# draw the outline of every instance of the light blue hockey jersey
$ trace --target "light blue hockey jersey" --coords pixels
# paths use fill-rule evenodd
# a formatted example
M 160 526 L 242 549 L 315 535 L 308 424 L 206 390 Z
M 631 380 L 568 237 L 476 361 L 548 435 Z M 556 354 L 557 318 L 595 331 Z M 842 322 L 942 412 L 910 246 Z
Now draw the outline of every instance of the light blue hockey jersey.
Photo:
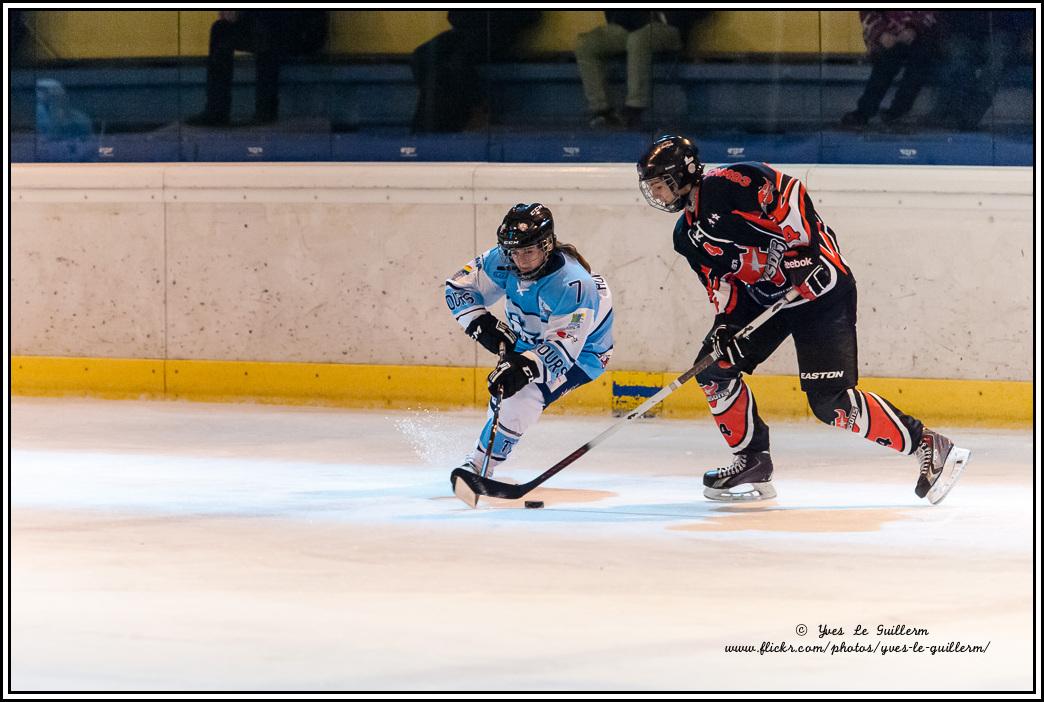
M 446 282 L 446 301 L 456 320 L 466 329 L 473 319 L 486 312 L 488 307 L 506 295 L 505 308 L 508 323 L 519 338 L 515 350 L 536 360 L 541 372 L 536 382 L 545 382 L 552 392 L 565 381 L 565 373 L 577 364 L 592 380 L 601 375 L 609 361 L 613 347 L 612 333 L 613 317 L 611 291 L 602 276 L 590 274 L 572 257 L 561 251 L 554 251 L 546 273 L 537 280 L 521 280 L 500 247 L 494 247 L 469 263 Z

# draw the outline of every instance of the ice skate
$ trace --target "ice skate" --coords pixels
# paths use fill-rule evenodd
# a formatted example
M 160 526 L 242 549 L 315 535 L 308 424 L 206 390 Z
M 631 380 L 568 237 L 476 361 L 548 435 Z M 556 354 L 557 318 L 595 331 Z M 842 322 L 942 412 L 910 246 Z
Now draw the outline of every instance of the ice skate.
M 773 467 L 771 458 L 768 452 L 736 453 L 732 464 L 726 467 L 707 471 L 704 476 L 704 496 L 711 500 L 729 502 L 769 500 L 777 496 L 771 481 Z
M 467 458 L 458 468 L 468 470 L 477 474 L 481 474 L 481 469 L 477 467 L 471 458 Z
M 916 453 L 920 466 L 920 473 L 915 489 L 918 497 L 927 497 L 930 503 L 937 504 L 942 501 L 958 480 L 970 458 L 970 451 L 953 445 L 952 441 L 934 431 L 924 429 L 921 441 Z
M 473 472 L 478 475 L 482 475 L 482 470 L 481 465 L 476 465 L 473 458 L 469 458 L 462 463 L 459 467 Z M 493 478 L 495 465 L 499 465 L 499 461 L 490 461 L 485 478 Z M 504 483 L 514 485 L 518 484 L 517 480 L 507 477 L 498 477 L 497 480 Z

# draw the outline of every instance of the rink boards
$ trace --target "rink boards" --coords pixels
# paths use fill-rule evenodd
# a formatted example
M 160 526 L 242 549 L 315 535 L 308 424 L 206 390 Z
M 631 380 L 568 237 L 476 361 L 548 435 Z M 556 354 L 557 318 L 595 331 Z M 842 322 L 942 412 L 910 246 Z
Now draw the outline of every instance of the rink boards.
M 372 407 L 483 405 L 483 380 L 491 359 L 454 324 L 443 303 L 443 281 L 494 241 L 493 232 L 507 208 L 519 201 L 542 201 L 553 209 L 560 239 L 576 244 L 608 282 L 614 294 L 615 348 L 609 375 L 567 397 L 561 407 L 601 412 L 647 395 L 690 365 L 714 313 L 694 275 L 670 247 L 673 217 L 647 207 L 635 186 L 633 167 L 626 164 L 555 166 L 524 164 L 147 164 L 21 165 L 12 168 L 11 237 L 12 390 L 16 393 L 270 401 Z M 821 214 L 836 233 L 859 284 L 859 361 L 864 387 L 881 390 L 901 408 L 933 421 L 1014 424 L 1029 422 L 1032 412 L 1033 322 L 1033 175 L 1029 168 L 795 166 L 778 166 L 805 181 Z M 753 377 L 759 405 L 768 416 L 807 416 L 792 345 L 786 342 Z M 704 412 L 696 386 L 681 389 L 663 408 L 666 416 Z

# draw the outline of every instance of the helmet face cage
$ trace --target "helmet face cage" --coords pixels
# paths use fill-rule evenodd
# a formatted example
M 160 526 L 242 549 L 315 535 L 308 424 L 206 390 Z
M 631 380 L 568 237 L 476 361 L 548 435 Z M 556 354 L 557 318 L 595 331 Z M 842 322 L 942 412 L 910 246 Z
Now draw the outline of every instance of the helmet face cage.
M 527 280 L 539 278 L 546 267 L 555 248 L 556 242 L 553 219 L 550 210 L 538 203 L 528 205 L 520 203 L 512 208 L 505 217 L 497 232 L 498 243 L 507 260 L 508 264 L 520 279 Z M 532 271 L 523 272 L 517 268 L 511 256 L 512 252 L 527 248 L 537 246 L 544 254 L 544 261 Z
M 659 175 L 644 179 L 639 181 L 641 191 L 648 204 L 665 212 L 676 213 L 680 211 L 684 208 L 685 201 L 683 197 L 678 194 L 679 187 L 676 182 L 673 176 L 667 175 Z M 666 202 L 652 193 L 652 184 L 656 181 L 662 181 L 670 190 L 674 197 L 670 202 Z
M 658 209 L 669 212 L 679 212 L 685 207 L 685 200 L 679 191 L 687 185 L 698 187 L 703 175 L 703 166 L 698 156 L 698 149 L 689 139 L 679 136 L 663 136 L 655 142 L 637 164 L 640 188 L 647 202 Z M 652 193 L 652 184 L 661 179 L 675 197 L 668 203 Z

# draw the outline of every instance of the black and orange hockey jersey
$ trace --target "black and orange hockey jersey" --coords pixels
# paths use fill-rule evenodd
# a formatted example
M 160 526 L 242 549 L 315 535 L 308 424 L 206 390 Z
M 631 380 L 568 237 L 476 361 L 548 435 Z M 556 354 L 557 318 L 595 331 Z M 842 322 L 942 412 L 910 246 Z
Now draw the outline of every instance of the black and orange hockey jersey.
M 849 289 L 855 282 L 850 269 L 840 252 L 834 234 L 818 215 L 804 186 L 799 180 L 758 161 L 732 164 L 706 171 L 697 195 L 694 211 L 685 210 L 677 223 L 674 233 L 674 249 L 685 257 L 706 288 L 717 315 L 727 317 L 739 306 L 746 306 L 750 301 L 767 308 L 785 294 L 790 286 L 784 268 L 786 261 L 810 255 L 818 256 L 831 275 L 825 295 Z M 787 306 L 806 304 L 803 297 Z

